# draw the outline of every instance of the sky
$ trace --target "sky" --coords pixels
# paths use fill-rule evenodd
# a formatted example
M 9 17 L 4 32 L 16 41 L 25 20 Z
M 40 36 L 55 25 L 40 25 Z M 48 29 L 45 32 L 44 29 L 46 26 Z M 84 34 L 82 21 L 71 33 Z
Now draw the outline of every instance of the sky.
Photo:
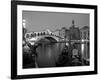
M 62 27 L 66 27 L 68 30 L 70 26 L 71 28 L 72 22 L 73 19 L 75 22 L 75 26 L 81 28 L 84 26 L 89 26 L 89 17 L 90 15 L 89 14 L 75 13 L 68 13 L 54 12 L 47 12 L 33 11 L 23 11 L 22 14 L 22 18 L 26 20 L 26 27 L 29 32 L 32 31 L 42 31 L 47 29 L 51 29 L 49 30 L 53 31 L 57 29 L 61 29 Z

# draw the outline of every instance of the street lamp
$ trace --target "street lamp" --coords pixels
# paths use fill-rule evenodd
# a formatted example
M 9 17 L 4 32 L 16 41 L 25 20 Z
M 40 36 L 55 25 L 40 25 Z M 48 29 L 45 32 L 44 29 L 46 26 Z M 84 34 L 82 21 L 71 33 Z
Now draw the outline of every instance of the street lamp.
M 26 28 L 26 21 L 27 20 L 23 19 L 22 24 L 23 24 L 23 28 Z

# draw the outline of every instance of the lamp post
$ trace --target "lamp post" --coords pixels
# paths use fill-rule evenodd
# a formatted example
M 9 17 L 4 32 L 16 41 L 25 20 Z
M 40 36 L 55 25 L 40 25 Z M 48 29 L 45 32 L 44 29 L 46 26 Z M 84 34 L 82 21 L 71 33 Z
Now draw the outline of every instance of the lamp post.
M 25 40 L 25 37 L 24 37 L 27 31 L 26 26 L 26 20 L 24 19 L 23 18 L 22 22 L 23 34 L 23 40 Z

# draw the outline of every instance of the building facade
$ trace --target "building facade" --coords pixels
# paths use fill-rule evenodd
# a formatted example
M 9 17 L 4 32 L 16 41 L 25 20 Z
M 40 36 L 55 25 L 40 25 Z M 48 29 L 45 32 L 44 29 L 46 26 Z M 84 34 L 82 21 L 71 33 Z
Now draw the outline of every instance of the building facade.
M 62 27 L 60 30 L 59 36 L 60 36 L 65 39 L 66 37 L 66 27 Z
M 81 39 L 80 36 L 80 29 L 79 28 L 75 26 L 74 21 L 75 20 L 72 20 L 72 24 L 70 28 L 69 29 L 69 40 L 70 50 L 71 54 L 75 48 L 76 49 L 78 50 L 78 55 L 81 55 L 81 43 L 78 41 Z
M 74 21 L 73 19 L 72 24 L 72 25 L 69 30 L 70 30 L 70 40 L 80 40 L 80 32 L 79 28 L 75 26 Z
M 81 39 L 88 40 L 89 40 L 89 27 L 87 26 L 85 26 L 81 28 L 80 31 Z

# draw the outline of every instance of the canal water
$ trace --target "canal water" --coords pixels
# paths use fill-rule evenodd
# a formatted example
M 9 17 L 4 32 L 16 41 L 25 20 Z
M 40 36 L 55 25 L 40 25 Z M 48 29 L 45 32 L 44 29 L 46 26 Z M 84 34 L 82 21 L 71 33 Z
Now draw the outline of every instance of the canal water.
M 37 48 L 37 50 L 38 56 L 36 62 L 37 60 L 38 67 L 42 68 L 43 67 L 55 67 L 56 65 L 57 60 L 62 51 L 63 47 L 64 47 L 65 43 L 55 43 L 53 44 L 43 44 Z

